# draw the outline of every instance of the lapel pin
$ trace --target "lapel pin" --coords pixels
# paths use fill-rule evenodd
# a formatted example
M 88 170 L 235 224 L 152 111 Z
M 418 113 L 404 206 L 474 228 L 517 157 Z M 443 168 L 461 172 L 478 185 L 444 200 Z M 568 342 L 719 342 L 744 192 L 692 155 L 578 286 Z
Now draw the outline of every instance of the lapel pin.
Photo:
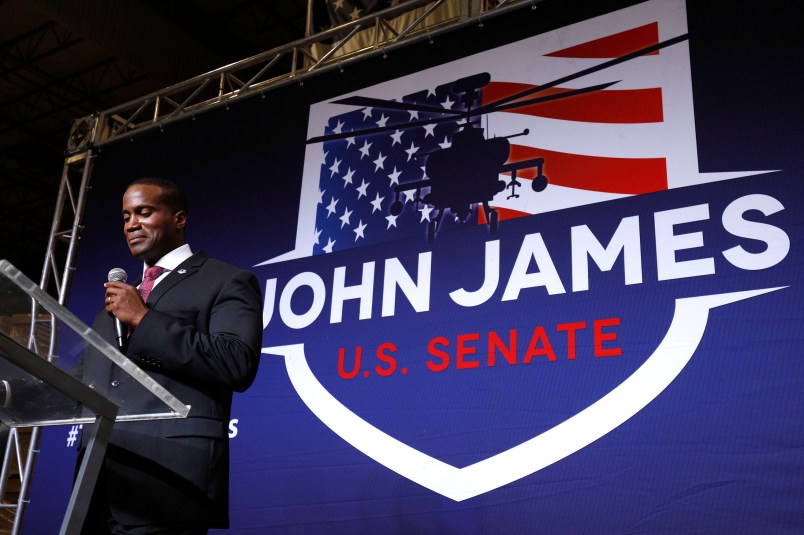
M 184 274 L 188 271 L 185 269 L 180 269 L 176 271 L 178 272 L 176 273 L 180 274 Z

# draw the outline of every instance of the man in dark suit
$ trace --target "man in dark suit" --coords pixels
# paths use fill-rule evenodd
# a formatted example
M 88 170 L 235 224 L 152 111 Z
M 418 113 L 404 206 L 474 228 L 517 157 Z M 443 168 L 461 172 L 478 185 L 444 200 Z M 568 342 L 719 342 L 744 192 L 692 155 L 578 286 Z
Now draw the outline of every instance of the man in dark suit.
M 180 190 L 173 182 L 152 178 L 136 180 L 127 188 L 123 198 L 123 230 L 132 255 L 143 261 L 145 274 L 140 290 L 151 285 L 153 289 L 144 301 L 137 287 L 121 282 L 105 283 L 105 308 L 98 315 L 92 327 L 109 341 L 115 340 L 115 317 L 130 331 L 125 355 L 191 409 L 187 418 L 118 423 L 114 427 L 83 534 L 205 534 L 210 527 L 228 527 L 228 485 L 229 463 L 228 429 L 233 391 L 241 392 L 250 386 L 256 376 L 261 344 L 261 296 L 258 282 L 250 273 L 206 256 L 203 252 L 192 253 L 184 238 L 188 207 Z M 126 399 L 125 389 L 140 388 L 120 371 L 104 373 L 98 361 L 84 363 L 84 374 L 106 390 L 116 389 L 115 397 Z M 126 406 L 126 413 L 153 412 L 159 400 L 140 397 L 136 406 Z M 153 266 L 161 267 L 154 280 L 149 280 Z

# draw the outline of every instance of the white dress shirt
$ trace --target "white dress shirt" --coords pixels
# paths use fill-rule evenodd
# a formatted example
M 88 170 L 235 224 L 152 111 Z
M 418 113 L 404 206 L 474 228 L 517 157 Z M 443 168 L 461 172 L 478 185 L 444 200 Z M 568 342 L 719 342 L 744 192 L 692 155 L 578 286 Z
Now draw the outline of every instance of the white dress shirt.
M 154 281 L 154 287 L 169 273 L 172 271 L 193 254 L 189 244 L 185 244 L 162 256 L 154 265 L 164 268 L 165 271 Z M 144 280 L 144 274 L 149 265 L 144 263 L 143 266 L 143 273 L 142 277 Z

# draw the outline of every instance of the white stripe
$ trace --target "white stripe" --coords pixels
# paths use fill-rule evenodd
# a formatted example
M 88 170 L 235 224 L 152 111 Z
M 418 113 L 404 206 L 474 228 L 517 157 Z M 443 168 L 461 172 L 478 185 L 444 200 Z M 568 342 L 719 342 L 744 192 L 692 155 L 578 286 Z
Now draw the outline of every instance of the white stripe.
M 496 196 L 490 204 L 494 207 L 510 209 L 531 214 L 542 213 L 628 197 L 630 195 L 599 192 L 563 187 L 555 185 L 549 185 L 543 192 L 536 192 L 531 189 L 531 180 L 520 180 L 522 186 L 515 191 L 520 197 L 511 199 L 507 198 L 511 191 L 507 189 Z M 501 175 L 500 180 L 510 180 L 510 177 Z

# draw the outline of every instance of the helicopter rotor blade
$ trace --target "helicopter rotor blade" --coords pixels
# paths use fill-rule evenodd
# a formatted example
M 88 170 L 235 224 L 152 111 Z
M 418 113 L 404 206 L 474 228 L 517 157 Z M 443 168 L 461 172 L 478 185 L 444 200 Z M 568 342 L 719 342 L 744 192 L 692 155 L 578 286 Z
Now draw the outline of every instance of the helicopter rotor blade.
M 388 125 L 383 127 L 377 127 L 348 132 L 342 132 L 338 134 L 332 134 L 314 137 L 307 140 L 306 144 L 336 140 L 391 131 L 432 124 L 459 120 L 461 118 L 454 116 L 443 117 L 427 119 L 401 124 Z M 462 112 L 462 115 L 466 115 L 466 112 Z
M 485 113 L 496 110 L 499 106 L 554 87 L 576 79 L 608 68 L 618 64 L 623 63 L 669 46 L 673 45 L 688 39 L 690 34 L 684 34 L 644 48 L 600 64 L 551 81 L 539 86 L 528 89 L 486 104 L 474 110 L 473 113 Z
M 410 111 L 418 111 L 447 114 L 460 115 L 466 113 L 462 111 L 452 110 L 431 106 L 409 103 L 391 101 L 369 97 L 353 96 L 341 100 L 333 101 L 333 103 L 360 106 L 372 107 Z
M 574 96 L 606 88 L 618 82 L 612 82 L 575 90 L 570 90 L 562 93 L 521 101 L 517 101 L 522 98 L 568 82 L 592 73 L 597 72 L 618 64 L 626 62 L 644 55 L 673 45 L 688 39 L 690 34 L 682 34 L 675 37 L 589 68 L 497 100 L 470 110 L 460 111 L 433 108 L 421 111 L 437 111 L 443 114 L 449 113 L 449 116 L 422 120 L 408 123 L 403 125 L 399 124 L 373 128 L 357 131 L 319 136 L 308 139 L 307 144 L 348 138 L 360 135 L 367 135 L 407 128 L 457 120 L 462 117 L 468 120 L 476 116 L 507 109 Z M 396 106 L 409 106 L 403 103 L 365 97 L 350 97 L 335 102 L 368 106 L 371 101 L 378 103 L 377 107 L 392 104 Z M 412 107 L 399 108 L 414 111 Z
M 616 81 L 564 92 L 511 103 L 483 111 L 479 108 L 462 112 L 463 117 L 468 120 L 475 116 L 491 112 L 502 111 L 519 107 L 571 97 L 604 89 L 619 82 Z M 344 132 L 314 137 L 307 140 L 308 144 L 349 138 L 357 136 L 367 135 L 408 128 L 457 120 L 460 118 L 453 116 L 434 118 L 411 122 L 402 125 L 398 124 L 372 128 L 349 132 Z
M 616 81 L 564 92 L 511 103 L 483 111 L 479 108 L 462 112 L 461 114 L 467 120 L 482 114 L 516 108 L 528 105 L 551 101 L 601 90 L 617 83 Z M 401 124 L 397 124 L 365 129 L 357 131 L 345 132 L 314 137 L 307 140 L 307 144 L 350 138 L 351 137 L 367 135 L 408 128 L 458 120 L 457 116 L 448 116 L 417 121 Z
M 573 90 L 569 90 L 564 92 L 515 102 L 492 107 L 484 112 L 480 112 L 480 108 L 472 113 L 488 113 L 517 108 L 529 105 L 542 103 L 593 92 L 605 89 L 619 82 L 615 81 Z

